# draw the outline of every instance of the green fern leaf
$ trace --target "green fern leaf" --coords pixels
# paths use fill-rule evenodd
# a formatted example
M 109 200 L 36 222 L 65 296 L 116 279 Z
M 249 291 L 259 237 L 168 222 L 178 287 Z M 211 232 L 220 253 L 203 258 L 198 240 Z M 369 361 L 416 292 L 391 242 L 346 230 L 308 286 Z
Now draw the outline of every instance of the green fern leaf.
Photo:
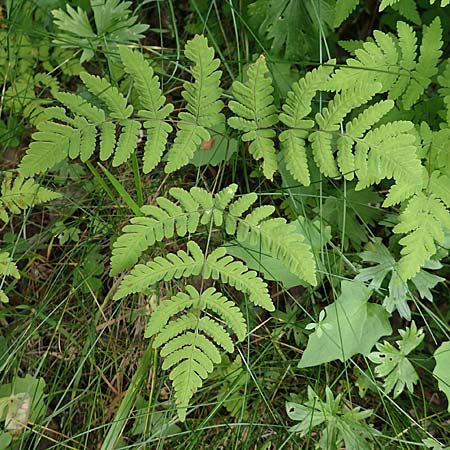
M 325 87 L 333 70 L 335 60 L 331 60 L 328 66 L 323 65 L 309 73 L 292 86 L 292 90 L 288 93 L 286 102 L 283 106 L 283 111 L 279 116 L 280 121 L 290 128 L 279 134 L 279 139 L 281 143 L 281 155 L 285 162 L 287 168 L 295 180 L 308 187 L 310 183 L 310 177 L 307 163 L 305 138 L 308 136 L 308 132 L 314 125 L 313 121 L 304 119 L 311 111 L 311 103 L 317 92 Z
M 116 146 L 115 153 L 112 163 L 114 167 L 116 167 L 124 163 L 136 149 L 137 145 L 138 134 L 141 127 L 140 121 L 132 120 L 126 120 L 122 122 L 123 126 L 121 133 Z
M 375 41 L 362 43 L 362 48 L 355 49 L 355 58 L 349 58 L 346 62 L 346 66 L 336 71 L 330 84 L 331 88 L 338 91 L 348 89 L 358 82 L 368 87 L 375 82 L 381 83 L 382 87 L 381 92 L 389 92 L 389 99 L 402 101 L 404 109 L 410 109 L 419 99 L 431 82 L 431 78 L 437 73 L 437 66 L 441 55 L 442 33 L 439 16 L 428 27 L 424 27 L 422 40 L 418 61 L 416 61 L 417 51 L 416 36 L 412 28 L 406 24 L 399 21 L 397 25 L 398 38 L 379 31 L 374 32 Z
M 415 144 L 416 137 L 412 133 L 413 123 L 405 121 L 398 121 L 383 125 L 368 132 L 363 140 L 359 141 L 356 145 L 355 156 L 355 162 L 356 174 L 359 180 L 355 190 L 360 190 L 385 178 L 393 178 L 397 182 L 392 187 L 383 205 L 388 206 L 399 202 L 409 197 L 422 188 L 422 168 L 420 160 L 417 156 Z
M 145 265 L 139 264 L 134 267 L 130 274 L 126 275 L 121 283 L 113 299 L 119 299 L 124 297 L 133 293 L 142 292 L 149 287 L 159 281 L 177 279 L 194 275 L 199 275 L 202 271 L 205 260 L 204 256 L 199 246 L 194 241 L 189 241 L 187 247 L 191 255 L 180 249 L 176 254 L 170 253 L 163 257 L 157 257 Z
M 217 279 L 234 287 L 238 290 L 247 294 L 251 302 L 258 306 L 260 306 L 269 311 L 274 311 L 274 306 L 268 292 L 267 285 L 262 279 L 258 277 L 255 271 L 249 271 L 247 267 L 240 261 L 235 261 L 233 257 L 226 254 L 226 250 L 223 246 L 212 252 L 207 258 L 203 270 L 203 277 Z
M 239 218 L 256 202 L 257 198 L 257 194 L 253 192 L 244 195 L 239 198 L 230 204 L 228 212 L 225 216 L 225 228 L 228 235 L 234 235 L 236 231 Z
M 138 260 L 141 254 L 149 247 L 166 238 L 171 238 L 175 232 L 180 236 L 184 236 L 187 232 L 194 233 L 199 225 L 201 217 L 205 217 L 205 213 L 208 212 L 208 221 L 200 223 L 205 224 L 211 220 L 213 207 L 213 197 L 206 190 L 195 187 L 188 192 L 178 188 L 173 188 L 169 191 L 173 197 L 180 201 L 180 206 L 162 197 L 158 197 L 157 201 L 159 205 L 146 205 L 141 208 L 144 216 L 132 218 L 129 224 L 123 228 L 122 233 L 113 245 L 110 276 L 113 276 L 133 266 Z
M 339 177 L 339 171 L 333 153 L 333 143 L 337 138 L 344 117 L 355 108 L 367 103 L 373 96 L 381 90 L 381 86 L 378 82 L 368 86 L 358 83 L 351 89 L 342 91 L 336 95 L 321 112 L 316 114 L 316 122 L 320 129 L 310 134 L 309 139 L 312 143 L 312 149 L 315 161 L 322 173 L 329 177 Z
M 395 106 L 393 100 L 387 100 L 379 102 L 368 107 L 350 122 L 345 125 L 345 134 L 337 139 L 337 145 L 338 151 L 337 160 L 340 170 L 345 178 L 350 181 L 354 178 L 355 164 L 353 150 L 354 143 L 363 138 L 364 134 L 369 130 L 386 114 Z
M 359 4 L 359 0 L 336 0 L 334 16 L 334 22 L 333 24 L 335 28 L 339 27 L 350 15 L 353 11 Z
M 139 104 L 143 109 L 137 113 L 142 117 L 149 120 L 143 123 L 147 133 L 147 139 L 145 143 L 143 161 L 144 159 L 143 172 L 148 173 L 155 168 L 160 161 L 166 145 L 169 133 L 172 131 L 172 126 L 166 122 L 167 118 L 173 110 L 173 104 L 165 104 L 166 99 L 162 94 L 157 76 L 154 75 L 153 69 L 144 58 L 141 53 L 134 52 L 125 47 L 121 46 L 119 51 L 125 70 L 131 77 L 133 81 L 133 87 L 136 91 L 139 97 Z
M 208 129 L 224 121 L 224 116 L 221 112 L 224 103 L 219 99 L 221 95 L 220 81 L 222 72 L 217 70 L 220 64 L 219 60 L 214 58 L 214 50 L 208 46 L 207 38 L 197 35 L 193 39 L 187 42 L 184 55 L 195 64 L 192 69 L 193 82 L 185 82 L 182 94 L 186 101 L 187 112 L 180 112 L 179 117 L 178 131 L 173 145 L 167 153 L 168 162 L 165 168 L 166 173 L 171 173 L 188 163 L 201 143 L 210 139 L 210 134 Z
M 432 195 L 427 197 L 422 193 L 418 193 L 410 199 L 406 208 L 400 216 L 400 222 L 392 229 L 396 233 L 409 233 L 399 241 L 403 247 L 401 254 L 403 255 L 398 264 L 398 272 L 403 281 L 411 279 L 437 251 L 435 242 L 442 244 L 445 238 L 444 229 L 450 230 L 450 213 L 439 199 Z
M 438 81 L 440 85 L 439 94 L 443 98 L 446 109 L 446 113 L 447 125 L 450 126 L 450 60 L 447 60 L 447 63 L 445 64 L 445 68 L 442 74 L 438 77 Z
M 439 16 L 437 16 L 429 26 L 424 27 L 422 42 L 420 48 L 420 57 L 413 73 L 413 78 L 405 93 L 403 101 L 405 109 L 409 109 L 414 105 L 431 82 L 431 78 L 437 73 L 437 66 L 442 52 L 441 48 L 443 43 L 442 40 L 442 30 Z
M 104 122 L 100 127 L 100 160 L 104 161 L 110 158 L 114 151 L 116 143 L 116 127 L 114 123 L 110 122 Z
M 229 101 L 229 107 L 236 116 L 228 118 L 228 124 L 233 128 L 244 132 L 241 137 L 243 142 L 250 142 L 249 151 L 256 160 L 263 159 L 263 172 L 267 179 L 272 179 L 277 167 L 277 158 L 273 139 L 275 135 L 273 127 L 278 121 L 277 111 L 273 103 L 273 91 L 272 82 L 264 56 L 262 54 L 255 63 L 250 66 L 247 72 L 248 80 L 245 84 L 238 81 L 233 82 L 232 90 L 235 100 Z
M 96 106 L 90 104 L 83 98 L 77 95 L 70 93 L 59 92 L 54 96 L 58 100 L 73 112 L 74 114 L 79 115 L 85 118 L 90 122 L 95 124 L 99 124 L 105 121 L 105 115 L 104 111 Z
M 115 119 L 126 119 L 133 113 L 133 108 L 131 105 L 127 105 L 127 99 L 121 94 L 117 88 L 112 86 L 106 79 L 83 72 L 79 74 L 82 81 L 90 92 L 104 102 L 108 109 L 111 117 Z
M 1 287 L 3 286 L 3 281 L 5 277 L 12 277 L 16 279 L 20 279 L 20 274 L 18 269 L 15 263 L 10 256 L 8 252 L 0 252 L 0 276 L 1 274 L 0 283 L 0 303 L 8 303 L 9 299 L 6 294 Z M 0 203 L 1 206 L 1 200 Z
M 26 179 L 21 176 L 18 177 L 13 180 L 11 172 L 5 172 L 1 186 L 0 209 L 0 220 L 6 222 L 8 219 L 7 209 L 12 214 L 17 214 L 26 209 L 32 206 L 44 203 L 61 197 L 61 195 L 41 186 L 32 179 Z
M 429 188 L 430 192 L 443 201 L 446 207 L 450 209 L 450 176 L 443 174 L 436 170 L 431 175 L 429 182 Z
M 221 356 L 216 344 L 231 352 L 235 348 L 228 332 L 213 318 L 204 315 L 200 316 L 202 311 L 208 310 L 217 315 L 237 336 L 240 341 L 245 337 L 246 329 L 244 318 L 239 309 L 232 303 L 211 287 L 200 294 L 194 287 L 187 285 L 186 293 L 182 292 L 163 302 L 152 314 L 144 334 L 148 337 L 156 336 L 153 344 L 154 348 L 161 347 L 160 354 L 164 358 L 163 369 L 172 369 L 169 376 L 173 383 L 179 418 L 184 422 L 187 408 L 193 396 L 202 383 L 213 370 L 215 364 L 221 363 Z M 168 321 L 186 310 L 193 310 L 185 313 L 175 320 Z
M 248 240 L 251 245 L 259 245 L 262 251 L 280 260 L 289 270 L 293 274 L 298 276 L 312 285 L 316 285 L 315 266 L 314 256 L 309 245 L 304 242 L 304 236 L 295 231 L 295 226 L 287 224 L 284 218 L 272 218 L 266 219 L 273 213 L 273 207 L 268 205 L 257 208 L 240 221 L 237 230 L 237 241 L 242 243 Z
M 26 154 L 22 159 L 19 166 L 19 171 L 21 175 L 27 177 L 41 172 L 45 172 L 53 167 L 58 163 L 67 158 L 69 152 L 79 154 L 80 138 L 79 131 L 69 126 L 51 122 L 42 122 L 37 127 L 39 131 L 33 133 L 32 137 L 34 140 L 31 144 Z M 75 153 L 73 149 L 75 146 Z

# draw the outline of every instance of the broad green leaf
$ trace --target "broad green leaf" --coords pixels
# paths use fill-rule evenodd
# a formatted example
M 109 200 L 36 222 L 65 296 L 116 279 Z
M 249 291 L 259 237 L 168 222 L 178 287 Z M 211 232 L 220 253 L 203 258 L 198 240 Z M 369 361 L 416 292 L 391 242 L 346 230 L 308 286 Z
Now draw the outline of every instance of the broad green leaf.
M 434 356 L 436 361 L 436 365 L 433 371 L 433 375 L 438 381 L 438 386 L 441 391 L 444 392 L 449 402 L 448 407 L 448 411 L 450 412 L 450 349 L 450 341 L 445 341 L 447 342 L 442 343 L 439 348 L 435 351 Z
M 341 286 L 342 292 L 335 302 L 325 308 L 326 318 L 321 322 L 320 333 L 318 328 L 310 335 L 307 347 L 298 366 L 302 368 L 315 366 L 338 359 L 344 361 L 356 354 L 368 355 L 372 348 L 382 335 L 389 335 L 392 331 L 388 319 L 388 314 L 381 305 L 369 303 L 372 291 L 359 282 L 343 281 Z

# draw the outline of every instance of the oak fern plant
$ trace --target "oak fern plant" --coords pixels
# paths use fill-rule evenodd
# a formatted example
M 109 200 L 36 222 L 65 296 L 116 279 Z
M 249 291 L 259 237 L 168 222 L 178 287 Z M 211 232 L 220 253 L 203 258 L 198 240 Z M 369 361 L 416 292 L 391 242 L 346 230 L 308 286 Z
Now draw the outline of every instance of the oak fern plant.
M 163 162 L 165 173 L 170 174 L 189 164 L 201 143 L 210 140 L 213 127 L 229 125 L 227 132 L 247 143 L 249 152 L 261 164 L 263 176 L 270 180 L 279 175 L 281 161 L 296 182 L 308 186 L 311 182 L 310 166 L 323 178 L 355 180 L 357 190 L 380 185 L 388 192 L 382 206 L 399 208 L 400 214 L 393 233 L 401 234 L 402 256 L 396 267 L 399 282 L 404 284 L 418 273 L 436 253 L 450 227 L 449 155 L 434 143 L 448 138 L 448 122 L 437 132 L 415 125 L 407 115 L 398 121 L 398 111 L 408 112 L 420 100 L 436 74 L 441 52 L 441 27 L 436 19 L 424 30 L 419 55 L 413 29 L 400 21 L 397 28 L 398 37 L 376 31 L 374 41 L 361 44 L 347 64 L 339 68 L 333 60 L 319 66 L 294 83 L 281 109 L 275 106 L 270 72 L 263 55 L 248 67 L 246 80 L 233 81 L 226 120 L 222 95 L 220 63 L 204 36 L 196 36 L 186 44 L 185 55 L 191 63 L 190 76 L 183 84 L 184 109 L 174 118 L 172 104 L 166 102 L 157 77 L 143 56 L 122 46 L 119 54 L 132 91 L 129 97 L 107 79 L 82 72 L 80 78 L 89 95 L 61 92 L 55 95 L 60 104 L 46 109 L 28 150 L 19 167 L 20 177 L 27 177 L 53 169 L 60 161 L 71 159 L 111 161 L 113 168 L 125 164 L 143 139 L 142 172 L 149 173 Z M 244 340 L 248 327 L 238 305 L 218 285 L 230 285 L 256 306 L 272 312 L 274 308 L 264 279 L 228 253 L 225 244 L 230 240 L 257 246 L 264 253 L 279 261 L 293 274 L 312 285 L 316 285 L 315 262 L 310 246 L 292 224 L 276 215 L 272 205 L 256 206 L 256 193 L 237 195 L 237 184 L 230 184 L 215 194 L 196 186 L 186 190 L 175 187 L 151 204 L 143 206 L 124 228 L 113 245 L 110 275 L 116 276 L 127 271 L 115 295 L 117 300 L 135 293 L 144 293 L 160 282 L 173 282 L 180 289 L 156 307 L 145 331 L 164 359 L 163 368 L 169 370 L 180 419 L 184 420 L 192 397 L 221 359 L 221 351 L 233 352 L 236 341 Z M 156 250 L 175 237 L 186 243 L 179 251 L 155 256 Z M 199 232 L 209 236 L 206 243 L 193 237 Z M 316 108 L 315 98 L 324 98 L 322 108 Z M 446 96 L 449 82 L 443 81 L 441 88 Z M 213 286 L 204 289 L 206 279 L 213 280 Z M 200 276 L 200 288 L 192 278 Z

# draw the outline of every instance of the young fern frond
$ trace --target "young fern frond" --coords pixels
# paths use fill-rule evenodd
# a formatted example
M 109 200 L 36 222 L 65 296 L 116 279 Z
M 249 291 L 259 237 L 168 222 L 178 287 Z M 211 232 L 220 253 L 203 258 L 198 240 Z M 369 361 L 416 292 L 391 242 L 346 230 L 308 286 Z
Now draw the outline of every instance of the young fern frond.
M 288 170 L 296 181 L 306 186 L 310 185 L 310 177 L 307 160 L 305 139 L 307 138 L 309 130 L 314 126 L 314 121 L 304 119 L 311 111 L 311 103 L 317 92 L 325 87 L 334 68 L 335 60 L 331 60 L 328 65 L 323 65 L 308 73 L 292 86 L 292 90 L 287 95 L 286 103 L 283 106 L 283 111 L 279 116 L 279 120 L 289 128 L 281 132 L 279 138 L 281 145 L 281 155 L 285 163 Z
M 214 50 L 208 46 L 207 38 L 197 35 L 193 39 L 187 42 L 184 55 L 195 64 L 192 68 L 193 83 L 187 81 L 183 84 L 184 90 L 182 94 L 186 102 L 186 111 L 179 113 L 178 131 L 173 144 L 167 154 L 167 164 L 165 168 L 166 173 L 172 173 L 188 163 L 201 143 L 210 139 L 209 128 L 224 122 L 224 116 L 221 112 L 224 103 L 219 99 L 221 95 L 220 81 L 222 73 L 218 68 L 220 64 L 220 60 L 214 58 Z
M 232 128 L 245 132 L 241 136 L 242 142 L 250 142 L 248 150 L 256 160 L 263 159 L 262 169 L 265 177 L 271 180 L 277 168 L 277 158 L 273 139 L 276 133 L 273 128 L 278 121 L 277 110 L 273 103 L 273 88 L 271 79 L 264 56 L 262 54 L 255 63 L 249 66 L 247 73 L 249 79 L 245 84 L 238 81 L 233 82 L 232 91 L 235 100 L 229 101 L 229 107 L 236 116 L 228 118 L 228 123 Z
M 400 216 L 400 222 L 392 229 L 396 233 L 409 233 L 399 241 L 403 247 L 401 254 L 403 255 L 398 264 L 398 268 L 399 274 L 403 281 L 409 280 L 416 275 L 422 266 L 438 251 L 435 243 L 442 244 L 445 238 L 444 229 L 450 230 L 450 213 L 441 201 L 433 195 L 426 196 L 424 193 L 418 193 L 409 200 L 406 208 Z
M 175 399 L 180 420 L 184 421 L 186 417 L 186 412 L 193 395 L 201 387 L 203 382 L 221 360 L 219 346 L 231 353 L 235 348 L 229 332 L 219 321 L 225 324 L 235 334 L 240 342 L 245 337 L 247 330 L 244 318 L 239 308 L 212 287 L 200 293 L 192 286 L 186 285 L 186 292 L 180 292 L 164 302 L 155 310 L 151 316 L 145 332 L 146 337 L 155 336 L 153 348 L 161 348 L 160 355 L 165 358 L 162 369 L 171 369 L 169 376 L 173 383 Z M 178 317 L 176 320 L 169 320 Z
M 26 209 L 32 206 L 40 204 L 59 198 L 61 195 L 41 186 L 32 179 L 27 179 L 19 176 L 13 180 L 11 172 L 5 172 L 1 186 L 0 207 L 0 221 L 7 222 L 9 218 L 8 210 L 10 214 L 17 214 Z
M 166 100 L 161 91 L 159 80 L 154 74 L 153 68 L 150 65 L 144 58 L 142 54 L 122 46 L 119 49 L 120 56 L 125 70 L 130 76 L 133 82 L 133 88 L 138 93 L 139 105 L 142 109 L 138 111 L 138 115 L 146 120 L 143 125 L 146 130 L 147 136 L 144 148 L 143 163 L 143 172 L 148 173 L 155 168 L 161 159 L 167 143 L 169 133 L 172 131 L 172 126 L 165 121 L 173 110 L 173 104 L 165 104 Z
M 413 123 L 406 121 L 397 121 L 383 125 L 368 132 L 363 140 L 359 141 L 356 145 L 355 158 L 356 175 L 359 180 L 356 189 L 363 189 L 372 184 L 380 182 L 384 178 L 394 178 L 396 183 L 391 187 L 389 193 L 382 206 L 390 206 L 408 198 L 413 194 L 420 191 L 423 185 L 421 161 L 416 154 L 416 138 L 413 132 Z
M 431 82 L 432 77 L 437 73 L 437 66 L 441 55 L 442 37 L 442 31 L 439 16 L 430 25 L 424 28 L 419 57 L 417 61 L 416 35 L 411 27 L 403 22 L 398 21 L 397 26 L 398 39 L 380 31 L 374 31 L 375 42 L 364 42 L 361 48 L 355 50 L 355 58 L 349 58 L 343 68 L 335 72 L 331 85 L 334 90 L 350 89 L 356 82 L 360 82 L 369 87 L 374 81 L 382 84 L 382 92 L 389 92 L 389 99 L 401 101 L 404 109 L 410 109 L 419 99 Z
M 333 24 L 335 28 L 339 27 L 350 15 L 353 11 L 359 4 L 359 0 L 337 0 L 334 9 L 334 22 Z

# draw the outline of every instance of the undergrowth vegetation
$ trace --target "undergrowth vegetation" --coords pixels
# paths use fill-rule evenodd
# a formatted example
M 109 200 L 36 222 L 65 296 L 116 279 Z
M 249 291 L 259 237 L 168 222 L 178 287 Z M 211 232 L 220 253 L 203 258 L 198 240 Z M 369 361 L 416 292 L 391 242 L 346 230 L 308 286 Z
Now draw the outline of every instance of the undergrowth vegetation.
M 260 0 L 247 2 L 82 0 L 72 1 L 8 1 L 1 10 L 0 195 L 0 449 L 299 449 L 449 449 L 450 353 L 449 263 L 450 237 L 450 6 L 448 1 Z

